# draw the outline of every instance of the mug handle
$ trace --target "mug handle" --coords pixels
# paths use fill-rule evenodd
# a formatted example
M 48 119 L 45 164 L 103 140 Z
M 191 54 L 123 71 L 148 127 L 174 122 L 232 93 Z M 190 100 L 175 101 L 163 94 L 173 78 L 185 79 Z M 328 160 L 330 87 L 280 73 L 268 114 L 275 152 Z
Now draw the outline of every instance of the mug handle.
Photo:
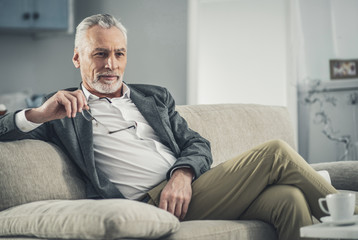
M 327 214 L 330 215 L 329 210 L 324 207 L 323 202 L 327 200 L 325 198 L 321 198 L 318 200 L 319 204 L 319 205 L 322 211 Z

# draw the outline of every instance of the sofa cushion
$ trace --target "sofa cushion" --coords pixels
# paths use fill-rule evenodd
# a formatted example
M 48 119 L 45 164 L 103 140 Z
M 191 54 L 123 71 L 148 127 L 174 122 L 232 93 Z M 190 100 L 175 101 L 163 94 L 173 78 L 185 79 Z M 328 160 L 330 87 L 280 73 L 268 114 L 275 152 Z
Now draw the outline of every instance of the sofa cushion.
M 40 200 L 61 199 L 74 199 L 85 198 L 85 185 L 78 173 L 78 171 L 74 164 L 59 150 L 57 146 L 42 141 L 34 140 L 23 140 L 11 142 L 0 142 L 0 210 L 26 203 Z
M 234 239 L 239 239 L 262 240 L 262 239 L 269 240 L 277 240 L 277 236 L 274 228 L 270 225 L 261 221 L 237 221 L 215 220 L 201 220 L 199 221 L 194 221 L 182 222 L 179 231 L 164 239 L 167 240 L 211 240 Z
M 113 239 L 134 238 L 155 239 L 174 232 L 179 229 L 180 224 L 177 218 L 173 215 L 161 209 L 155 207 L 151 205 L 140 202 L 123 199 L 111 199 L 109 200 L 52 200 L 35 202 L 26 204 L 5 210 L 0 213 L 0 236 L 25 236 L 43 238 L 70 239 Z
M 294 132 L 287 108 L 278 106 L 269 106 L 249 104 L 216 104 L 211 105 L 189 105 L 177 106 L 177 110 L 187 121 L 190 128 L 197 132 L 210 141 L 213 158 L 212 168 L 217 165 L 267 141 L 275 139 L 280 139 L 288 143 L 291 147 L 295 148 Z

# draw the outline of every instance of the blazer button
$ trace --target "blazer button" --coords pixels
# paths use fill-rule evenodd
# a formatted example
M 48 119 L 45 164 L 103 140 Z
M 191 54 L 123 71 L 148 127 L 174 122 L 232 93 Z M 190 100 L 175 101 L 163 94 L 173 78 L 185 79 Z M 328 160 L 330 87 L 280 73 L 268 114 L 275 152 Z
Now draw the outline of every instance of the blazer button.
M 6 133 L 8 129 L 5 127 L 1 128 L 0 129 L 0 134 L 2 134 Z

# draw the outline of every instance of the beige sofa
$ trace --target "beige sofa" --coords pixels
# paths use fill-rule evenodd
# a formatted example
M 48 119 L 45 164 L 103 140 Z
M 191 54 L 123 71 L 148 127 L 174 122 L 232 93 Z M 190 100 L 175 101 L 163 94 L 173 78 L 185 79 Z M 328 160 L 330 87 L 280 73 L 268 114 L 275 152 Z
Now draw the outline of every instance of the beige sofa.
M 158 208 L 139 202 L 121 199 L 99 200 L 93 200 L 85 199 L 84 183 L 77 169 L 61 151 L 58 147 L 45 142 L 33 140 L 0 143 L 0 233 L 1 239 L 31 240 L 40 238 L 49 239 L 154 239 L 179 240 L 190 239 L 201 240 L 247 239 L 251 240 L 260 239 L 277 239 L 274 228 L 269 224 L 259 221 L 196 221 L 180 222 L 172 215 Z M 282 139 L 295 148 L 294 134 L 287 110 L 283 107 L 240 104 L 221 104 L 212 105 L 178 106 L 177 109 L 188 122 L 191 128 L 197 131 L 211 142 L 214 161 L 213 167 L 259 144 L 272 139 Z M 333 185 L 340 189 L 358 191 L 358 162 L 341 162 L 335 163 L 315 164 L 315 168 L 320 170 L 324 169 L 330 172 Z

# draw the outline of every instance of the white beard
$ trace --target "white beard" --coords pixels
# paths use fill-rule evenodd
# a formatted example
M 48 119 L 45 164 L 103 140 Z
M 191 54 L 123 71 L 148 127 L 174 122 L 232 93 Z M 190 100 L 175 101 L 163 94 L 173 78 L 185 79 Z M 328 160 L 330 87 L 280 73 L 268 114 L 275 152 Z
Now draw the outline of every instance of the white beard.
M 105 94 L 111 94 L 116 92 L 121 87 L 123 75 L 119 77 L 118 80 L 114 81 L 110 81 L 106 82 L 107 81 L 102 82 L 97 78 L 91 81 L 87 81 L 89 86 L 93 89 L 100 93 Z

